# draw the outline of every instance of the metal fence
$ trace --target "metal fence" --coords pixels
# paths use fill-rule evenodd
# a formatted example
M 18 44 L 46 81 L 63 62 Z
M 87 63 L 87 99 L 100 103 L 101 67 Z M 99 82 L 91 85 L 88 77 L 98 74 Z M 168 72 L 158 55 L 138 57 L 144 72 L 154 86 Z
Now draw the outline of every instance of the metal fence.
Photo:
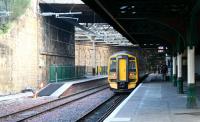
M 86 69 L 86 74 L 88 75 L 92 75 L 93 74 L 93 70 L 92 72 L 93 67 L 91 66 L 87 66 Z
M 99 75 L 107 75 L 107 66 L 97 66 L 96 70 L 96 74 Z
M 50 84 L 52 82 L 60 82 L 72 79 L 75 79 L 80 78 L 85 76 L 85 66 L 65 66 L 51 65 L 49 68 L 49 80 Z
M 92 67 L 78 66 L 67 66 L 55 65 L 51 65 L 49 68 L 49 81 L 50 83 L 55 82 L 60 82 L 68 80 L 82 78 L 86 76 L 84 75 L 92 75 L 92 71 Z M 96 69 L 96 73 L 94 74 L 99 75 L 107 75 L 107 66 L 97 66 Z M 90 68 L 91 70 L 89 70 Z

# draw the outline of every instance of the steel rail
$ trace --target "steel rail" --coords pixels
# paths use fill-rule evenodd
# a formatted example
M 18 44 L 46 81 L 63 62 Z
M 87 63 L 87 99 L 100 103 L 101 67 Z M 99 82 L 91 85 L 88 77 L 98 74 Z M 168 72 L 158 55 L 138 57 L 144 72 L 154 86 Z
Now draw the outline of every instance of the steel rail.
M 77 122 L 83 122 L 89 119 L 91 119 L 89 118 L 93 115 L 97 115 L 95 113 L 100 110 L 101 110 L 103 106 L 107 104 L 108 102 L 112 102 L 112 100 L 116 101 L 109 107 L 107 109 L 105 113 L 99 117 L 96 118 L 98 118 L 97 120 L 93 120 L 93 121 L 98 122 L 104 122 L 102 121 L 106 119 L 105 118 L 109 116 L 118 105 L 128 96 L 124 95 L 114 95 L 108 99 L 94 109 L 90 111 L 86 114 L 82 116 L 82 117 L 77 120 Z
M 96 87 L 95 87 L 85 90 L 83 90 L 77 93 L 72 94 L 68 96 L 63 97 L 53 100 L 46 102 L 43 103 L 38 105 L 27 108 L 16 112 L 10 113 L 6 115 L 4 115 L 0 117 L 0 122 L 3 118 L 3 120 L 7 120 L 9 118 L 13 116 L 16 116 L 26 112 L 31 111 L 34 109 L 39 109 L 45 106 L 47 106 L 58 102 L 63 101 L 66 99 L 70 99 L 70 97 L 75 97 L 75 96 L 83 94 L 91 91 L 94 91 L 90 93 L 77 98 L 75 98 L 72 100 L 70 100 L 61 104 L 57 105 L 37 113 L 30 115 L 28 115 L 28 116 L 21 119 L 16 118 L 17 121 L 23 121 L 33 117 L 50 111 L 58 108 L 59 107 L 63 106 L 70 103 L 83 98 L 87 96 L 91 95 L 108 88 L 108 86 L 106 85 L 100 85 Z

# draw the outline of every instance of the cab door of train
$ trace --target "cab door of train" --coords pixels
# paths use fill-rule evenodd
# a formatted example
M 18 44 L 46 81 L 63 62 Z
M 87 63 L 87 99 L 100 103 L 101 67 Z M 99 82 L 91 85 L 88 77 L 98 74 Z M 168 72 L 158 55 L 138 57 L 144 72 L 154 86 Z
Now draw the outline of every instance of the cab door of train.
M 119 66 L 118 69 L 119 67 L 119 81 L 126 81 L 127 79 L 127 59 L 125 58 L 119 58 L 118 60 L 119 64 L 118 62 Z

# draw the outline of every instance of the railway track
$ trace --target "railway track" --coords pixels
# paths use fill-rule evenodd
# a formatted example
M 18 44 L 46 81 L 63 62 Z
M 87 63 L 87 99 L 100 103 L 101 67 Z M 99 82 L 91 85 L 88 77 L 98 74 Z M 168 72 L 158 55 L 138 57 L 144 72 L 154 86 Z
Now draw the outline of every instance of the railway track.
M 16 112 L 10 113 L 6 115 L 2 116 L 0 116 L 0 121 L 6 122 L 16 122 L 28 120 L 43 114 L 47 113 L 51 111 L 59 108 L 75 101 L 79 100 L 96 93 L 109 88 L 108 87 L 107 85 L 101 85 L 96 87 L 95 87 L 75 93 L 71 95 L 63 97 L 53 100 L 37 105 L 32 107 L 21 110 Z
M 76 121 L 79 122 L 103 122 L 103 120 L 105 120 L 114 110 L 128 95 L 122 94 L 124 95 L 115 95 L 110 98 L 100 105 L 94 109 L 90 111 L 85 115 L 83 116 L 78 120 Z

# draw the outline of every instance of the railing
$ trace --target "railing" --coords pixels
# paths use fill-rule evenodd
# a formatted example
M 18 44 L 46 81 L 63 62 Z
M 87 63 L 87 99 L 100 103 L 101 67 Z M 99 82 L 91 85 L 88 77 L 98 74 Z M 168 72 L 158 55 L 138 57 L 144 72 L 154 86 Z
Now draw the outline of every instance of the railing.
M 49 68 L 49 81 L 50 83 L 55 82 L 60 82 L 68 80 L 82 78 L 86 75 L 92 75 L 92 67 L 78 66 L 68 66 L 64 65 L 66 66 L 60 65 L 51 65 Z M 107 75 L 107 66 L 98 66 L 97 65 L 95 74 L 98 75 Z
M 107 75 L 107 66 L 97 66 L 95 69 L 95 74 L 98 75 Z M 93 67 L 91 66 L 87 66 L 86 69 L 86 74 L 89 75 L 93 75 Z
M 96 70 L 96 74 L 99 75 L 107 75 L 107 66 L 97 66 Z
M 72 79 L 75 79 L 80 78 L 85 76 L 85 66 L 65 66 L 55 65 L 51 65 L 49 68 L 49 81 L 50 83 L 55 82 L 60 82 Z

